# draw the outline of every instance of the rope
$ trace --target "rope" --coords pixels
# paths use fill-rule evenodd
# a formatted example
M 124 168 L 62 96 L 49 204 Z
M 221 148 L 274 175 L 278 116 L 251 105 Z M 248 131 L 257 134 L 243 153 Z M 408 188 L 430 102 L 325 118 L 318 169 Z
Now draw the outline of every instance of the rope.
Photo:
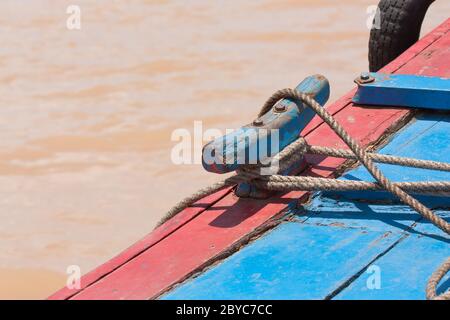
M 432 275 L 429 280 L 427 286 L 426 291 L 427 299 L 432 300 L 450 300 L 450 290 L 440 295 L 436 295 L 436 290 L 437 286 L 439 283 L 450 269 L 450 256 Z
M 311 97 L 294 89 L 284 89 L 276 92 L 266 102 L 259 113 L 259 117 L 265 114 L 281 99 L 290 99 L 298 102 L 302 102 L 316 113 L 346 144 L 351 151 L 325 147 L 309 146 L 302 137 L 293 142 L 274 157 L 280 164 L 278 173 L 303 157 L 305 153 L 309 153 L 357 160 L 366 168 L 376 181 L 375 183 L 358 181 L 346 181 L 333 179 L 306 177 L 299 177 L 276 175 L 261 175 L 259 171 L 262 168 L 246 167 L 238 170 L 236 174 L 224 180 L 206 188 L 200 190 L 173 207 L 160 222 L 158 226 L 171 218 L 184 209 L 190 206 L 197 201 L 227 186 L 232 186 L 241 182 L 246 182 L 270 190 L 286 191 L 299 190 L 307 191 L 320 190 L 387 190 L 443 231 L 450 235 L 450 224 L 406 192 L 419 193 L 446 194 L 450 193 L 450 182 L 411 182 L 395 183 L 386 178 L 382 172 L 375 166 L 374 162 L 386 163 L 435 170 L 450 171 L 450 164 L 445 163 L 369 153 L 362 149 L 359 145 L 334 118 L 330 113 Z M 450 258 L 433 273 L 426 287 L 426 299 L 450 299 L 450 291 L 440 295 L 436 295 L 436 288 L 439 282 L 450 270 Z
M 378 183 L 374 183 L 362 181 L 347 181 L 324 178 L 318 178 L 302 176 L 297 177 L 273 175 L 266 178 L 264 177 L 260 180 L 253 181 L 252 184 L 265 189 L 277 191 L 293 191 L 297 190 L 308 191 L 381 191 L 385 189 Z M 450 182 L 401 182 L 399 183 L 393 183 L 393 185 L 405 191 L 416 194 L 437 195 L 448 196 L 450 193 Z
M 450 171 L 450 163 L 444 163 L 440 162 L 425 160 L 421 160 L 394 156 L 371 153 L 365 153 L 375 162 L 382 163 L 405 166 L 419 168 L 435 170 L 444 171 Z M 347 150 L 316 146 L 310 146 L 308 150 L 311 154 L 321 155 L 334 157 L 350 159 L 356 160 L 358 158 L 353 153 Z

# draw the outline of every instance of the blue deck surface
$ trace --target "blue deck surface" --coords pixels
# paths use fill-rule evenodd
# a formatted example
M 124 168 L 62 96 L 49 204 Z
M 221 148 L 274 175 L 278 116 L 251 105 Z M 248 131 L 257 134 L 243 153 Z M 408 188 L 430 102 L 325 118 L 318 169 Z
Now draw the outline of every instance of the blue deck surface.
M 437 228 L 423 219 L 415 212 L 384 193 L 317 193 L 309 204 L 296 212 L 293 221 L 283 223 L 260 238 L 197 277 L 187 281 L 166 294 L 162 299 L 322 299 L 326 298 L 345 299 L 424 299 L 426 282 L 430 275 L 450 254 L 450 238 Z M 396 135 L 383 149 L 381 153 L 450 162 L 450 116 L 441 114 L 423 114 Z M 384 173 L 395 181 L 450 180 L 450 173 L 385 165 L 379 165 Z M 445 219 L 450 221 L 449 198 L 427 197 L 422 199 Z M 347 173 L 343 178 L 374 181 L 364 168 L 360 167 Z M 374 288 L 370 284 L 373 279 L 373 270 L 379 271 L 379 287 Z M 450 280 L 448 276 L 438 290 L 445 291 L 450 285 Z

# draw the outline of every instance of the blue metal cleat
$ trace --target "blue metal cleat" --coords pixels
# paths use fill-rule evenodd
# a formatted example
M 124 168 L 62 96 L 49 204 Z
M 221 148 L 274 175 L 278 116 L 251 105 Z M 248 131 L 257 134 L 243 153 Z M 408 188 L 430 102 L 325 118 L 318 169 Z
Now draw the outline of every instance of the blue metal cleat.
M 284 99 L 276 103 L 272 109 L 251 123 L 231 133 L 217 139 L 205 145 L 203 151 L 202 164 L 206 171 L 221 174 L 231 172 L 249 165 L 265 166 L 270 164 L 271 158 L 297 139 L 302 131 L 316 114 L 309 108 L 298 102 L 294 102 L 289 99 Z M 310 95 L 322 105 L 328 100 L 330 92 L 329 82 L 324 76 L 316 75 L 305 78 L 295 89 Z M 260 189 L 247 183 L 240 183 L 236 189 L 236 195 L 240 197 L 263 198 L 269 197 L 274 192 Z M 278 174 L 291 175 L 299 173 L 305 165 L 301 163 L 295 163 L 289 168 Z
M 355 81 L 358 85 L 358 90 L 353 98 L 353 102 L 357 104 L 384 106 L 395 106 L 441 110 L 450 110 L 450 78 L 397 74 L 389 74 L 373 73 L 363 72 Z

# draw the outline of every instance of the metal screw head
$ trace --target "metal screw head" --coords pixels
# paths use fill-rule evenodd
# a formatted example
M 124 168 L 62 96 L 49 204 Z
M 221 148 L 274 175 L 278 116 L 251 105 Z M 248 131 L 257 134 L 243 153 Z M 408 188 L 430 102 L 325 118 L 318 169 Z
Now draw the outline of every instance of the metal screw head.
M 276 112 L 282 112 L 286 111 L 286 106 L 280 103 L 276 105 L 274 109 L 275 111 Z
M 253 122 L 253 125 L 256 126 L 261 126 L 265 123 L 259 118 L 257 120 L 256 118 Z
M 360 79 L 365 80 L 369 80 L 370 78 L 370 74 L 367 72 L 362 72 L 360 75 Z
M 375 80 L 375 78 L 368 72 L 362 72 L 359 77 L 358 77 L 354 80 L 358 85 L 362 85 L 368 83 L 374 82 Z

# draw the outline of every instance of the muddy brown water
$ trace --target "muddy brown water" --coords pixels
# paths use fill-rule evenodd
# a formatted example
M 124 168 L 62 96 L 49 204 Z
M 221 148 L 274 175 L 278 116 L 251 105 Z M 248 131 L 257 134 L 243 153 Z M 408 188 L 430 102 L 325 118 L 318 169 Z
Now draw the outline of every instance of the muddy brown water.
M 0 27 L 2 31 L 2 46 L 0 50 L 0 219 L 0 299 L 41 299 L 66 283 L 66 270 L 69 265 L 78 265 L 84 273 L 110 258 L 149 232 L 166 210 L 178 200 L 199 188 L 221 178 L 203 171 L 200 165 L 173 165 L 170 155 L 172 147 L 171 134 L 177 128 L 193 129 L 194 120 L 202 120 L 204 128 L 235 128 L 252 120 L 264 100 L 276 89 L 293 86 L 310 74 L 323 73 L 332 83 L 332 101 L 353 87 L 352 79 L 367 67 L 367 7 L 377 1 L 336 1 L 331 0 L 191 1 L 85 1 L 38 0 L 20 4 L 16 1 L 0 1 Z M 428 31 L 448 17 L 450 2 L 438 1 L 427 16 L 424 32 Z M 81 30 L 68 30 L 66 7 L 75 3 L 81 8 Z

